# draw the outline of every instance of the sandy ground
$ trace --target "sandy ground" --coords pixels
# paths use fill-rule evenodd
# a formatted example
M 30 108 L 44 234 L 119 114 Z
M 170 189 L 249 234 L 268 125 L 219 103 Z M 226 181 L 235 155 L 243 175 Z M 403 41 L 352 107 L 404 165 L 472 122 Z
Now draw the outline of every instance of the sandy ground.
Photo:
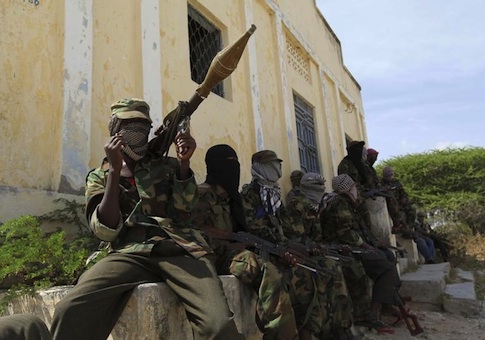
M 461 316 L 438 311 L 426 310 L 421 306 L 417 306 L 409 303 L 412 312 L 416 315 L 421 326 L 425 332 L 415 337 L 411 336 L 405 325 L 404 320 L 394 327 L 395 334 L 378 334 L 374 332 L 365 333 L 362 338 L 367 340 L 408 339 L 452 340 L 485 340 L 485 304 L 479 317 L 472 318 L 468 318 Z M 384 317 L 383 319 L 387 324 L 391 324 L 397 319 L 390 317 Z

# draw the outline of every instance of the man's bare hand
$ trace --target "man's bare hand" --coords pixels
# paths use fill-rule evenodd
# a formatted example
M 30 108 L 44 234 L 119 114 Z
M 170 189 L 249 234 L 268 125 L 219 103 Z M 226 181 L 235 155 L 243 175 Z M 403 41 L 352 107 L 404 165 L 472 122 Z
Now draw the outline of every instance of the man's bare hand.
M 105 152 L 109 163 L 112 169 L 116 171 L 121 171 L 123 163 L 123 157 L 121 152 L 122 148 L 126 144 L 122 136 L 118 132 L 108 140 L 104 147 Z
M 195 139 L 191 136 L 189 131 L 184 132 L 178 132 L 175 138 L 175 142 L 177 158 L 181 160 L 181 161 L 188 160 L 191 158 L 196 148 L 196 143 Z
M 286 252 L 285 251 L 284 256 L 281 260 L 282 260 L 282 262 L 288 265 L 293 267 L 297 265 L 298 261 L 296 257 L 292 254 L 290 252 Z

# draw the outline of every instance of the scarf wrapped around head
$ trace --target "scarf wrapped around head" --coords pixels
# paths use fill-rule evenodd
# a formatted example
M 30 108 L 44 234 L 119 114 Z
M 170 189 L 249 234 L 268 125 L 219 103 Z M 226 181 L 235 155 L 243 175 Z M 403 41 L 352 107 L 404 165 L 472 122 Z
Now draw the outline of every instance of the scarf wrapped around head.
M 152 120 L 149 115 L 149 105 L 143 100 L 135 98 L 124 99 L 112 104 L 111 109 L 112 113 L 109 125 L 110 136 L 113 136 L 118 133 L 122 135 L 126 144 L 121 151 L 132 159 L 136 161 L 144 157 L 148 149 L 148 137 L 151 127 Z M 122 122 L 127 120 L 127 123 L 122 126 Z M 129 122 L 131 119 L 134 121 Z
M 352 141 L 347 148 L 348 155 L 345 158 L 349 159 L 356 168 L 362 181 L 362 185 L 364 182 L 365 184 L 366 174 L 364 167 L 363 158 L 365 141 Z
M 309 172 L 309 173 L 304 174 L 301 180 L 300 184 L 300 188 L 301 192 L 306 198 L 310 200 L 313 209 L 317 210 L 325 193 L 325 180 L 320 174 L 316 173 Z
M 393 179 L 395 174 L 394 173 L 393 168 L 389 166 L 385 166 L 382 170 L 382 175 L 385 180 L 389 180 L 388 181 Z
M 338 195 L 344 193 L 349 194 L 352 189 L 355 185 L 355 183 L 351 177 L 346 174 L 343 174 L 333 177 L 332 182 L 332 186 L 333 192 L 325 197 L 325 204 L 329 204 L 336 200 L 338 197 Z
M 276 157 L 276 153 L 270 150 L 264 150 L 254 154 L 252 158 L 252 165 L 251 172 L 253 180 L 260 185 L 260 196 L 263 207 L 267 213 L 274 215 L 278 211 L 282 204 L 281 199 L 281 191 L 277 181 L 282 177 L 281 164 L 282 160 Z
M 221 185 L 226 191 L 230 198 L 230 206 L 231 214 L 236 224 L 234 231 L 242 231 L 246 230 L 246 223 L 241 196 L 239 192 L 240 174 L 240 167 L 235 150 L 228 145 L 220 144 L 209 148 L 206 154 L 205 161 L 207 169 L 206 183 L 214 185 Z

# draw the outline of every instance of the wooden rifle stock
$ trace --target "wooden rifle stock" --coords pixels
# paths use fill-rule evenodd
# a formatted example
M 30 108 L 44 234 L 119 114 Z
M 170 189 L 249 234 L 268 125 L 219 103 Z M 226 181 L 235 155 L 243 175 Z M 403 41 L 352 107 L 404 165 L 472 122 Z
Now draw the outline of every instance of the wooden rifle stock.
M 399 321 L 404 320 L 409 331 L 412 336 L 418 335 L 424 332 L 423 328 L 420 325 L 418 321 L 417 316 L 409 312 L 409 309 L 406 309 L 399 293 L 396 289 L 394 293 L 395 295 L 395 301 L 400 312 L 398 319 L 392 325 L 396 325 Z
M 210 93 L 213 87 L 229 76 L 235 70 L 250 37 L 256 29 L 256 25 L 252 25 L 249 29 L 235 42 L 216 54 L 210 65 L 206 75 L 203 81 L 195 91 L 194 95 L 190 98 L 188 102 L 183 101 L 179 102 L 178 106 L 165 117 L 162 124 L 155 132 L 156 137 L 150 141 L 150 149 L 162 155 L 167 155 L 170 147 L 178 131 L 182 130 L 184 131 L 188 129 L 190 117 L 202 102 Z

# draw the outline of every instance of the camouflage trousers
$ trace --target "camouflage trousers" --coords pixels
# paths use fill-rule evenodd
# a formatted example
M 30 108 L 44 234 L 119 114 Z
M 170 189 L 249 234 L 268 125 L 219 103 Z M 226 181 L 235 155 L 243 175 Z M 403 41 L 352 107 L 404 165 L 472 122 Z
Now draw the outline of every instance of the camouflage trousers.
M 343 272 L 352 303 L 353 309 L 353 315 L 355 319 L 363 319 L 370 311 L 370 295 L 369 297 L 370 287 L 369 282 L 364 268 L 360 260 L 356 260 L 342 267 Z
M 47 327 L 39 317 L 31 314 L 17 314 L 0 317 L 0 340 L 51 340 L 51 335 Z
M 324 321 L 328 317 L 325 310 L 321 304 L 321 296 L 324 295 L 324 287 L 317 274 L 301 267 L 291 267 L 287 265 L 274 262 L 279 268 L 283 274 L 285 280 L 289 286 L 290 297 L 292 306 L 295 314 L 296 322 L 298 329 L 304 328 L 316 335 L 321 332 Z
M 277 268 L 270 261 L 264 261 L 262 257 L 248 250 L 244 250 L 233 253 L 230 260 L 228 271 L 239 279 L 244 283 L 251 286 L 256 292 L 258 296 L 256 308 L 256 314 L 258 326 L 263 333 L 263 339 L 286 339 L 291 340 L 298 339 L 298 335 L 295 314 L 292 307 L 288 286 L 285 282 L 282 275 Z
M 320 275 L 318 282 L 322 287 L 318 290 L 325 292 L 319 296 L 320 298 L 320 304 L 325 311 L 326 319 L 323 320 L 322 329 L 318 338 L 325 339 L 337 329 L 346 329 L 351 327 L 353 322 L 352 313 L 352 303 L 343 272 L 342 267 L 338 261 L 329 258 L 321 257 L 313 257 L 313 259 L 318 260 L 318 264 L 322 267 L 328 269 L 333 272 L 333 275 Z
M 348 292 L 341 266 L 336 261 L 322 257 L 313 257 L 321 267 L 328 269 L 334 273 L 333 275 L 316 274 L 309 270 L 299 267 L 290 268 L 286 266 L 283 270 L 284 274 L 290 285 L 290 294 L 292 301 L 293 308 L 295 312 L 297 324 L 300 328 L 305 328 L 312 332 L 318 339 L 328 339 L 336 329 L 345 328 L 350 328 L 352 324 L 352 304 Z

